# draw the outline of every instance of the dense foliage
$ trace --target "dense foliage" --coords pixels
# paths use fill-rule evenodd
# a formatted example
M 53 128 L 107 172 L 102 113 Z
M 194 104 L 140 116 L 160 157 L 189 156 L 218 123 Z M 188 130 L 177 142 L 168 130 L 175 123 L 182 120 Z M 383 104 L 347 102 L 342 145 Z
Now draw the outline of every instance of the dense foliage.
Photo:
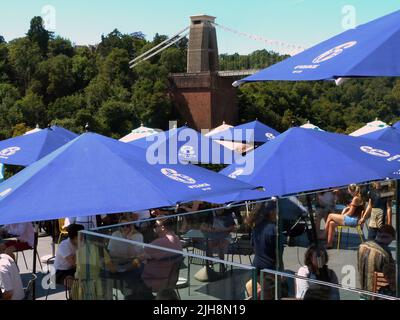
M 157 35 L 149 42 L 142 33 L 123 34 L 116 30 L 102 37 L 97 46 L 74 46 L 70 41 L 45 30 L 41 17 L 34 17 L 25 37 L 6 42 L 0 35 L 0 139 L 18 135 L 39 124 L 42 128 L 53 123 L 81 133 L 88 122 L 92 131 L 118 138 L 126 134 L 142 122 L 148 126 L 167 130 L 168 120 L 180 120 L 169 94 L 168 74 L 172 72 L 184 72 L 186 68 L 186 58 L 187 38 L 132 70 L 129 66 L 129 61 L 163 41 L 167 36 Z M 281 131 L 309 120 L 324 129 L 332 131 L 349 132 L 376 118 L 389 122 L 398 120 L 400 101 L 400 80 L 383 78 L 372 80 L 352 80 L 337 88 L 333 83 L 283 83 L 279 82 L 245 85 L 239 91 L 240 115 L 241 121 L 259 120 Z M 220 59 L 221 70 L 262 68 L 286 58 L 261 49 L 248 56 L 223 54 Z

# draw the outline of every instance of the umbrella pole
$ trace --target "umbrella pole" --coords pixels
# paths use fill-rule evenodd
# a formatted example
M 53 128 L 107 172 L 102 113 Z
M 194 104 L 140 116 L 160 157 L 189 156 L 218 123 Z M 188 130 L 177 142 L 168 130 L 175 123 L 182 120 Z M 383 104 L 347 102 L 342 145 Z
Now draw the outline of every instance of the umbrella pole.
M 276 270 L 278 271 L 282 271 L 283 267 L 283 262 L 282 260 L 283 254 L 281 251 L 282 235 L 283 233 L 279 210 L 279 198 L 277 198 L 276 203 Z M 281 298 L 281 280 L 279 276 L 275 274 L 275 300 L 280 300 Z
M 38 223 L 34 223 L 35 234 L 34 237 L 33 263 L 32 273 L 35 275 L 36 275 L 36 264 L 37 254 L 38 236 L 38 231 L 39 227 Z M 34 281 L 32 288 L 32 300 L 36 300 L 36 282 Z
M 313 239 L 311 244 L 319 245 L 318 244 L 318 239 L 316 227 L 314 217 L 312 205 L 311 195 L 308 194 L 306 197 L 307 201 L 307 206 L 309 215 L 310 223 L 311 221 L 312 235 Z
M 399 216 L 400 210 L 400 202 L 399 204 L 400 198 L 400 180 L 396 180 L 396 213 L 395 215 L 396 231 L 396 273 L 397 277 L 396 288 L 397 297 L 400 298 L 400 246 L 400 214 Z

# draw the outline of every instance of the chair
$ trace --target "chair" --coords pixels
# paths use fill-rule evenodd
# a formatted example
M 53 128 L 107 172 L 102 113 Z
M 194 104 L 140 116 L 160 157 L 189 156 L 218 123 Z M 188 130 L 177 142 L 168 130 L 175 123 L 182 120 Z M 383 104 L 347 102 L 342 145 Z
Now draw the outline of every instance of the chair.
M 180 301 L 181 299 L 181 297 L 180 297 L 178 284 L 179 280 L 180 269 L 183 261 L 185 259 L 182 257 L 176 258 L 176 261 L 172 264 L 168 280 L 166 289 L 171 289 L 175 290 L 179 299 Z
M 24 289 L 25 295 L 23 300 L 33 300 L 32 293 L 33 286 L 35 285 L 35 280 L 36 282 L 37 276 L 34 274 L 32 274 L 32 278 L 29 281 L 27 285 Z
M 25 251 L 30 250 L 34 251 L 34 249 L 32 248 L 30 249 L 17 251 L 13 252 L 15 253 L 16 262 L 18 265 L 18 261 L 19 253 L 21 253 L 23 257 L 26 269 L 28 270 L 28 266 L 24 252 Z M 36 255 L 40 265 L 42 272 L 43 270 L 43 268 L 41 260 L 39 254 L 38 250 L 36 250 Z
M 342 233 L 343 229 L 347 229 L 348 230 L 347 237 L 347 245 L 348 247 L 350 229 L 356 229 L 361 241 L 361 243 L 365 243 L 364 236 L 362 229 L 362 226 L 358 225 L 356 227 L 344 226 L 338 226 L 337 229 L 338 233 L 337 250 L 340 250 L 341 238 Z
M 389 284 L 385 278 L 384 273 L 374 272 L 373 279 L 373 291 L 374 293 L 378 293 L 381 288 L 389 285 Z M 377 297 L 372 297 L 372 300 L 375 300 L 376 298 Z
M 58 219 L 59 231 L 59 236 L 57 244 L 59 245 L 61 241 L 61 240 L 64 236 L 68 236 L 68 232 L 64 226 L 65 220 L 63 217 L 62 219 Z
M 234 262 L 234 257 L 236 254 L 239 258 L 240 264 L 242 264 L 242 256 L 244 255 L 248 256 L 250 264 L 252 264 L 252 257 L 251 257 L 254 252 L 254 250 L 249 240 L 244 239 L 242 236 L 236 236 L 236 237 L 233 242 L 229 245 L 228 250 L 228 258 L 230 254 L 231 256 L 231 262 Z

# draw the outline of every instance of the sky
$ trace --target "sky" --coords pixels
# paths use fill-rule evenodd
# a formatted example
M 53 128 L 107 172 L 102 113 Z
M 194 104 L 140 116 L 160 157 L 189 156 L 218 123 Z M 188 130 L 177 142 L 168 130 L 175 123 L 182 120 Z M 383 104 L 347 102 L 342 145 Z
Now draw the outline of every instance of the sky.
M 31 17 L 39 15 L 43 16 L 47 24 L 47 28 L 79 45 L 95 44 L 99 42 L 102 34 L 107 34 L 116 28 L 125 33 L 142 32 L 151 40 L 155 33 L 173 35 L 190 24 L 190 15 L 207 14 L 217 17 L 216 23 L 244 33 L 262 37 L 269 40 L 279 40 L 283 45 L 272 47 L 261 41 L 257 41 L 217 28 L 218 41 L 220 53 L 235 53 L 246 54 L 259 49 L 270 49 L 283 53 L 289 49 L 288 44 L 307 48 L 357 25 L 361 24 L 400 9 L 400 0 L 202 0 L 112 0 L 107 1 L 77 0 L 2 0 L 0 6 L 0 33 L 7 41 L 23 36 L 27 32 Z

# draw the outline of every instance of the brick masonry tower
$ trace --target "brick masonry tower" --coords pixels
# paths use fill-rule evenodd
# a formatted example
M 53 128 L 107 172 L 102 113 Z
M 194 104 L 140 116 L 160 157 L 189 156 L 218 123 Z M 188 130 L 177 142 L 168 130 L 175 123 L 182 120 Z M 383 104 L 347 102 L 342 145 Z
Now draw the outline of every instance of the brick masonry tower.
M 236 124 L 238 119 L 237 90 L 231 85 L 236 78 L 223 76 L 219 76 L 219 60 L 217 38 L 214 23 L 216 18 L 208 15 L 199 15 L 191 17 L 189 44 L 187 56 L 187 73 L 181 74 L 171 74 L 170 77 L 173 99 L 182 117 L 191 127 L 199 130 L 204 129 L 211 129 L 220 125 L 225 121 L 230 124 Z

